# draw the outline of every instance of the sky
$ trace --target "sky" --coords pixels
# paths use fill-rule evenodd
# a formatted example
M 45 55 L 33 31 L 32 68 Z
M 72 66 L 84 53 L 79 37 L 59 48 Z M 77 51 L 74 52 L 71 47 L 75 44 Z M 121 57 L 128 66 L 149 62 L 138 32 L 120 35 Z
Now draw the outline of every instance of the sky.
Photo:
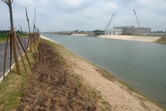
M 133 10 L 134 9 L 136 10 L 137 16 L 142 27 L 151 27 L 152 31 L 156 31 L 160 30 L 165 31 L 166 29 L 166 0 L 14 0 L 13 4 L 13 8 L 14 24 L 15 30 L 20 30 L 19 25 L 21 25 L 24 31 L 28 31 L 28 27 L 26 19 L 25 11 L 25 7 L 27 7 L 29 17 L 31 26 L 31 31 L 35 18 L 35 7 L 36 9 L 36 25 L 42 33 L 43 32 L 65 31 L 78 30 L 92 30 L 99 29 L 104 30 L 110 19 L 113 13 L 115 14 L 109 27 L 109 30 L 115 26 L 133 26 L 138 27 L 135 16 Z M 9 16 L 8 6 L 1 1 L 0 2 L 0 30 L 5 30 L 10 29 L 10 25 Z

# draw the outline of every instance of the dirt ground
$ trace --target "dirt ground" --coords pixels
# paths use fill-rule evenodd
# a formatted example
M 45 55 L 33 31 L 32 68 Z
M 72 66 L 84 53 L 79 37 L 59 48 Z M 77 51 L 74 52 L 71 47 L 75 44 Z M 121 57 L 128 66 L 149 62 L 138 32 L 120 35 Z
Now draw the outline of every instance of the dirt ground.
M 95 111 L 96 109 L 96 104 L 89 99 L 88 95 L 84 94 L 80 87 L 79 89 L 74 78 L 70 73 L 64 64 L 63 60 L 58 53 L 57 53 L 48 45 L 44 43 L 39 43 L 38 52 L 39 53 L 35 54 L 34 53 L 35 63 L 32 70 L 32 74 L 30 78 L 28 86 L 24 89 L 25 94 L 22 96 L 20 105 L 17 110 L 20 111 L 72 111 Z

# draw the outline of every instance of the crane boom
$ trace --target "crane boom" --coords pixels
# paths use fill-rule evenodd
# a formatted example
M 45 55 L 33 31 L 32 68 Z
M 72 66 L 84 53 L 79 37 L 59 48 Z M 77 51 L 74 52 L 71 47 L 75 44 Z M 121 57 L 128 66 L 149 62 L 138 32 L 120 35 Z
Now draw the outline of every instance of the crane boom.
M 133 9 L 136 19 L 138 26 L 141 27 L 136 13 L 135 9 Z
M 110 25 L 114 15 L 113 13 L 105 29 L 105 35 L 106 33 L 106 32 L 109 26 Z

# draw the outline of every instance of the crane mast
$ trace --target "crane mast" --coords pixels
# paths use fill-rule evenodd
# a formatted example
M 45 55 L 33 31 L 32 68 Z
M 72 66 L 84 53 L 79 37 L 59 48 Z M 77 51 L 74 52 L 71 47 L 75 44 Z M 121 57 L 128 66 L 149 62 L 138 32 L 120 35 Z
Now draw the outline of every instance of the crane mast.
M 133 9 L 136 19 L 137 23 L 140 29 L 140 27 L 141 27 L 136 13 L 135 9 Z
M 105 29 L 105 34 L 106 36 L 106 32 L 109 26 L 110 25 L 114 15 L 113 13 Z

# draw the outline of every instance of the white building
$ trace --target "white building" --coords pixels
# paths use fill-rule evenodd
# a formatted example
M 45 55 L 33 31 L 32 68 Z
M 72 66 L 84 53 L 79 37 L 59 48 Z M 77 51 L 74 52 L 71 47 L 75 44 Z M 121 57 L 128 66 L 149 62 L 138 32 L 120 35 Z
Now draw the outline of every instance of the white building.
M 142 27 L 138 28 L 140 27 L 128 26 L 123 26 L 119 27 L 114 27 L 113 29 L 107 30 L 105 32 L 106 35 L 145 35 L 151 33 L 151 28 L 146 27 Z

